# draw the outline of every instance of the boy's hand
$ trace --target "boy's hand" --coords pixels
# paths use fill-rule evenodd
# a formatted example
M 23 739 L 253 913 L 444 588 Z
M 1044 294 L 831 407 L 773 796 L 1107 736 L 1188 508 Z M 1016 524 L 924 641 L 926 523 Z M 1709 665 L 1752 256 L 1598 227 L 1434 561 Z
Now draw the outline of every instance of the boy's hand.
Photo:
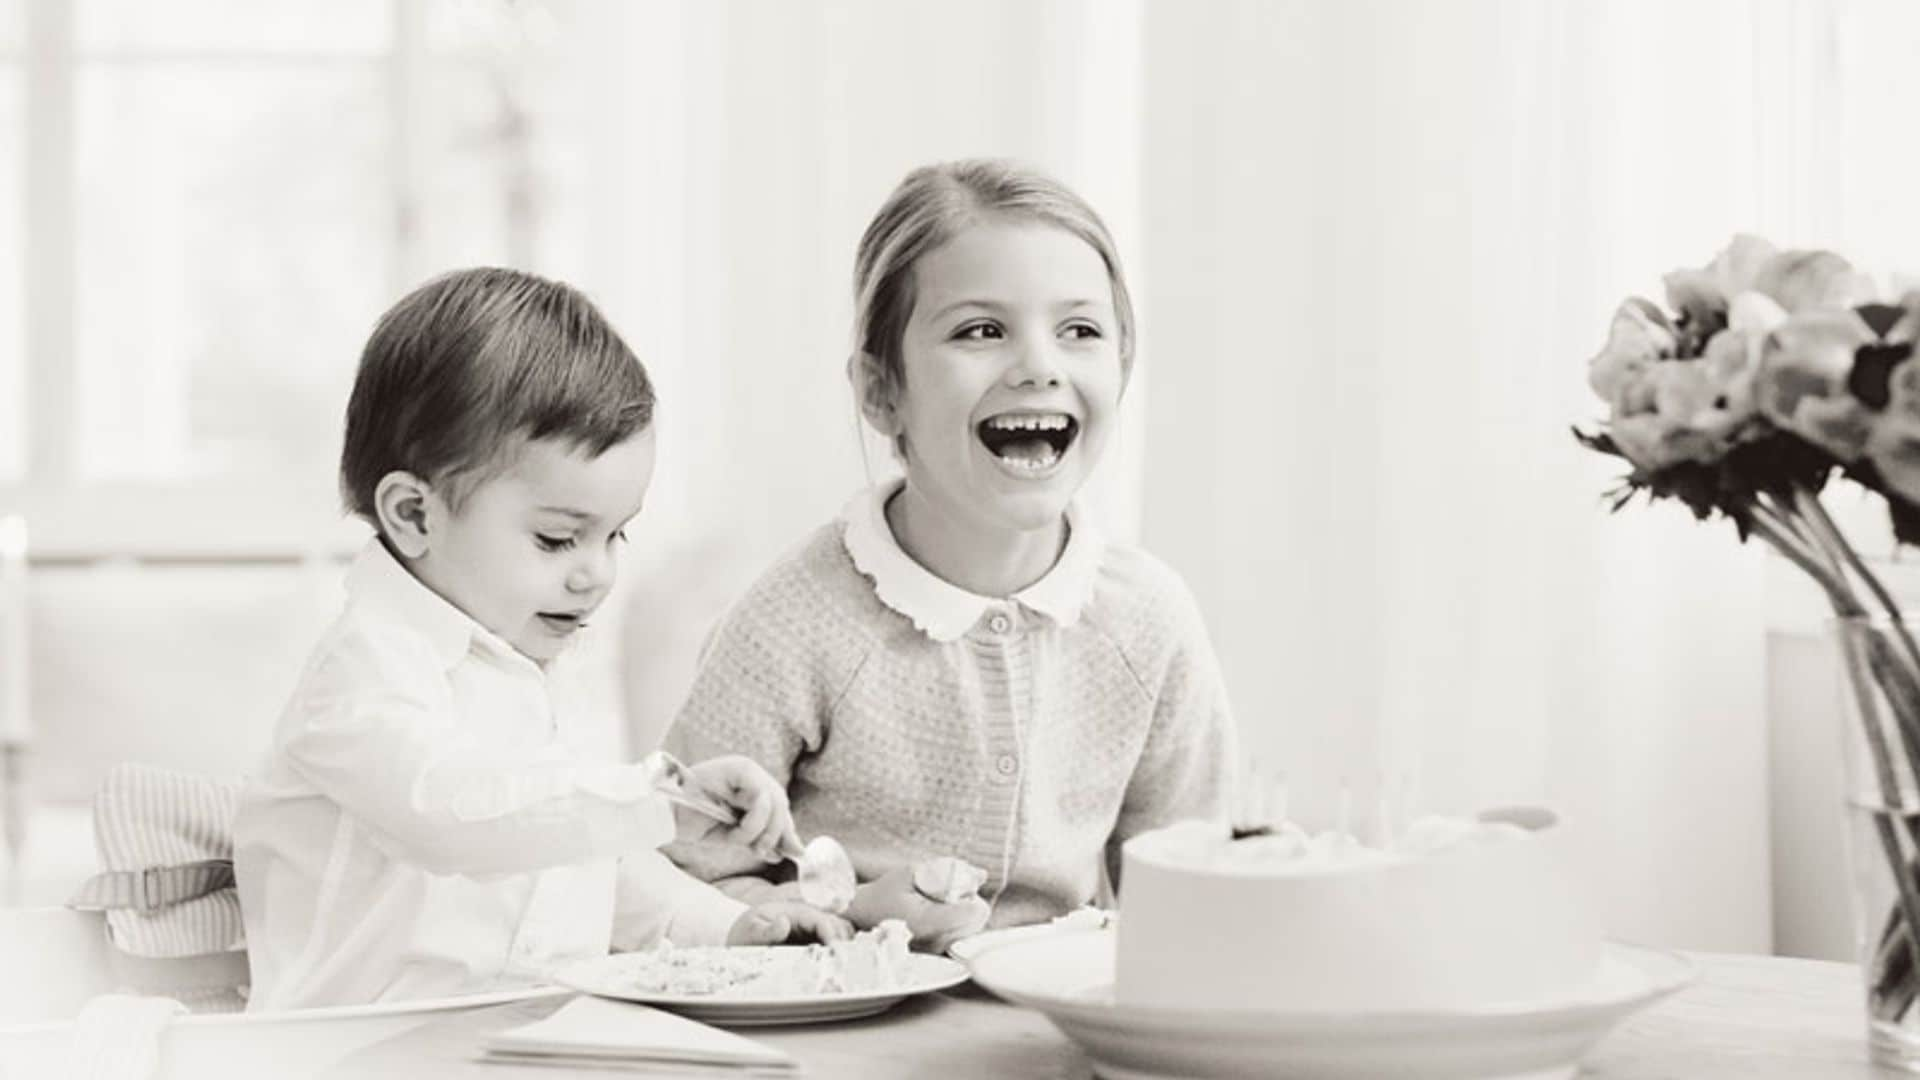
M 721 756 L 687 767 L 687 784 L 738 812 L 738 820 L 730 826 L 682 805 L 675 804 L 676 840 L 732 843 L 752 849 L 764 862 L 779 862 L 783 852 L 797 852 L 803 849 L 794 828 L 786 792 L 761 766 L 744 756 Z
M 975 894 L 949 903 L 930 899 L 914 887 L 914 867 L 900 867 L 859 886 L 847 914 L 858 927 L 871 927 L 888 918 L 902 919 L 913 932 L 913 947 L 930 952 L 942 952 L 953 942 L 983 929 L 990 915 L 989 904 Z
M 728 946 L 755 945 L 778 945 L 793 939 L 832 942 L 848 940 L 854 935 L 854 927 L 845 919 L 797 901 L 781 900 L 762 903 L 750 908 L 735 921 L 728 934 Z

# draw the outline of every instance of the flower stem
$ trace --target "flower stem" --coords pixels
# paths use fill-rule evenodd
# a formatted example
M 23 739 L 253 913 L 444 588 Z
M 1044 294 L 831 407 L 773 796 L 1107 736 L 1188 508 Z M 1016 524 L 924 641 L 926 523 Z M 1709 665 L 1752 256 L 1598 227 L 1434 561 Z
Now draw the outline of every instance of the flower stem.
M 1900 607 L 1890 593 L 1870 570 L 1827 513 L 1816 495 L 1803 488 L 1795 488 L 1795 503 L 1812 530 L 1824 541 L 1825 546 L 1838 552 L 1867 587 L 1886 613 L 1909 663 L 1913 665 L 1916 672 L 1920 672 L 1920 650 L 1905 625 Z
M 1848 587 L 1843 576 L 1837 575 L 1824 564 L 1822 559 L 1792 534 L 1791 528 L 1777 521 L 1770 512 L 1763 512 L 1757 503 L 1749 503 L 1749 517 L 1754 531 L 1807 573 L 1825 590 L 1836 613 L 1844 618 L 1862 615 L 1866 612 Z

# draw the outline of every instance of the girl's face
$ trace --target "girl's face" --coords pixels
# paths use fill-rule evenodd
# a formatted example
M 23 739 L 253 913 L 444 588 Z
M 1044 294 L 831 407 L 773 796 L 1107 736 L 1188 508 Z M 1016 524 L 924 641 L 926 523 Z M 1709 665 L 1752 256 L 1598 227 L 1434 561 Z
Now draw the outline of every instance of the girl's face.
M 976 224 L 918 260 L 913 270 L 918 293 L 902 342 L 904 384 L 894 403 L 895 434 L 904 436 L 907 478 L 917 495 L 973 526 L 1026 532 L 1055 524 L 1100 457 L 1114 421 L 1122 385 L 1118 327 L 1107 268 L 1096 250 L 1071 232 L 1039 221 L 1001 220 Z

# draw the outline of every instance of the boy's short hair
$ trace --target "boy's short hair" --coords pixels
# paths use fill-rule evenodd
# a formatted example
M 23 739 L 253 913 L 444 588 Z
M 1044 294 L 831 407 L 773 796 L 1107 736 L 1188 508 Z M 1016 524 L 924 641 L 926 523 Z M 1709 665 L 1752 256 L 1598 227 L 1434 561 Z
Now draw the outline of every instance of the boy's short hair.
M 347 410 L 339 481 L 347 510 L 376 524 L 375 489 L 386 474 L 403 469 L 440 488 L 455 509 L 481 480 L 503 467 L 521 439 L 558 439 L 596 456 L 648 427 L 656 398 L 643 366 L 597 309 L 578 289 L 511 268 L 475 268 L 446 273 L 415 289 L 383 314 L 364 347 Z

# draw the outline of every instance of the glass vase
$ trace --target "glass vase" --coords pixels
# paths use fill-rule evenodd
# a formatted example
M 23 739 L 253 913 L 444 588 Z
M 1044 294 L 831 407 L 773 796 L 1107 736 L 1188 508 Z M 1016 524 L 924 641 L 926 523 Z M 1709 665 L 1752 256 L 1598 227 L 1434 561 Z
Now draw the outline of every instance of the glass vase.
M 1913 929 L 1920 926 L 1920 703 L 1920 649 L 1916 649 L 1913 628 L 1887 618 L 1852 617 L 1834 620 L 1842 674 L 1840 682 L 1846 769 L 1848 859 L 1856 946 L 1865 984 L 1869 1043 L 1876 1063 L 1920 1076 L 1920 954 Z

